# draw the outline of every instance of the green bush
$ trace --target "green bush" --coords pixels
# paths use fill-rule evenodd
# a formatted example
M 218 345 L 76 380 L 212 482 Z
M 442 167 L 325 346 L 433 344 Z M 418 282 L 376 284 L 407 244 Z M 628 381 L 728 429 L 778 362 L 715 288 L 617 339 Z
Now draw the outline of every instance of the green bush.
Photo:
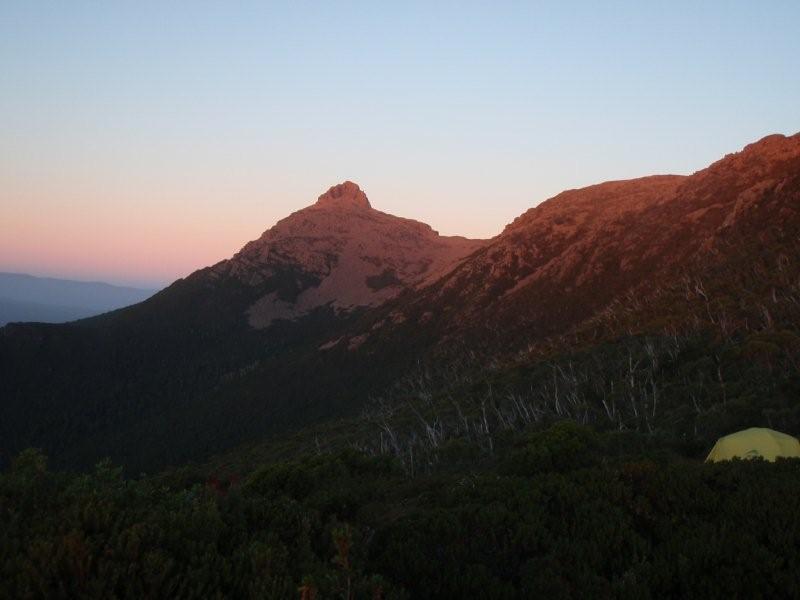
M 127 480 L 108 462 L 88 474 L 49 473 L 43 454 L 26 450 L 0 478 L 0 598 L 546 598 L 797 597 L 800 593 L 800 522 L 797 518 L 797 500 L 800 496 L 800 460 L 748 461 L 708 464 L 683 459 L 652 439 L 627 433 L 599 433 L 570 423 L 558 423 L 542 433 L 522 434 L 499 449 L 494 464 L 460 466 L 458 461 L 439 473 L 410 479 L 392 462 L 351 451 L 262 466 L 243 484 L 167 487 L 150 478 Z

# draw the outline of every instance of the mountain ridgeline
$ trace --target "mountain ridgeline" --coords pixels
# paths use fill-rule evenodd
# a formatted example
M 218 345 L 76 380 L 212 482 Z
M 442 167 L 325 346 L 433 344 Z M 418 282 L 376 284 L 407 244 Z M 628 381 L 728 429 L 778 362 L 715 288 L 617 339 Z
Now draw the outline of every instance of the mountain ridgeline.
M 287 217 L 229 259 L 196 272 L 141 303 L 119 311 L 63 325 L 10 324 L 0 330 L 0 461 L 5 462 L 24 447 L 42 447 L 57 467 L 84 467 L 107 455 L 133 472 L 203 458 L 236 446 L 334 418 L 358 415 L 370 399 L 387 393 L 399 379 L 423 365 L 445 365 L 466 353 L 513 373 L 577 351 L 618 343 L 621 337 L 677 335 L 709 323 L 711 336 L 754 331 L 756 319 L 769 321 L 769 332 L 785 331 L 796 314 L 800 239 L 800 136 L 771 135 L 690 176 L 655 176 L 567 191 L 524 213 L 491 241 L 441 236 L 425 224 L 376 211 L 356 184 L 346 182 L 330 189 L 314 204 Z

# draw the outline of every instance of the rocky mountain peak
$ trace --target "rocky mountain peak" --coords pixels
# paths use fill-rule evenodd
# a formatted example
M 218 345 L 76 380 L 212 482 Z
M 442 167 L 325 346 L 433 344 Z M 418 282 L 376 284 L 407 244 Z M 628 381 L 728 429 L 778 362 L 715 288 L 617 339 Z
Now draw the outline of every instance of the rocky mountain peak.
M 421 287 L 438 278 L 486 242 L 479 240 L 441 236 L 426 224 L 387 214 L 372 208 L 364 192 L 354 182 L 346 181 L 327 190 L 312 206 L 296 211 L 263 233 L 260 238 L 245 245 L 234 257 L 215 266 L 212 271 L 215 280 L 232 277 L 247 286 L 255 301 L 247 310 L 248 323 L 255 328 L 264 329 L 277 320 L 296 320 L 324 306 L 338 314 L 365 307 L 375 307 L 397 297 L 403 292 Z
M 727 155 L 714 163 L 696 174 L 716 175 L 722 173 L 728 176 L 736 176 L 742 179 L 763 177 L 767 171 L 788 161 L 793 161 L 800 157 L 800 132 L 791 136 L 776 134 L 770 135 L 748 145 L 741 151 Z
M 371 206 L 366 195 L 357 184 L 350 181 L 346 181 L 332 187 L 318 198 L 315 206 L 321 208 L 341 208 L 370 209 Z

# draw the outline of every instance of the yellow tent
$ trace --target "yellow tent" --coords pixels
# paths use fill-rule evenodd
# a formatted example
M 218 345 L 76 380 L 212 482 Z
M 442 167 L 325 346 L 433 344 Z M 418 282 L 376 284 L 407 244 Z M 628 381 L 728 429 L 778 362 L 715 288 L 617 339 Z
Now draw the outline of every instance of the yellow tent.
M 719 439 L 705 461 L 716 462 L 738 458 L 755 458 L 760 457 L 773 463 L 777 457 L 800 457 L 800 443 L 795 437 L 766 428 L 752 428 L 728 435 Z

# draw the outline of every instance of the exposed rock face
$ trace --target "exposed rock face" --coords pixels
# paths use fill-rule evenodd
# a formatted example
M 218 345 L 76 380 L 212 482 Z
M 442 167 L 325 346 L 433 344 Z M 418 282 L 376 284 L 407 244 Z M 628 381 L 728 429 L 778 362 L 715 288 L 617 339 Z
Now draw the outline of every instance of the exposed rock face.
M 230 259 L 211 269 L 216 277 L 233 277 L 253 288 L 255 297 L 246 314 L 253 328 L 265 328 L 278 319 L 297 319 L 324 305 L 339 312 L 361 307 L 376 307 L 410 290 L 418 290 L 398 312 L 400 323 L 415 312 L 455 333 L 467 323 L 524 324 L 533 336 L 549 334 L 586 318 L 626 291 L 649 286 L 719 251 L 718 245 L 742 224 L 752 228 L 777 226 L 797 220 L 800 202 L 786 202 L 800 173 L 800 136 L 771 135 L 691 176 L 660 175 L 625 181 L 613 181 L 562 193 L 519 216 L 496 238 L 486 241 L 440 236 L 425 224 L 388 215 L 373 209 L 363 191 L 350 181 L 331 187 L 315 204 L 284 219 Z
M 356 184 L 349 181 L 331 188 L 313 205 L 282 220 L 255 241 L 249 243 L 231 259 L 215 266 L 212 271 L 218 276 L 232 276 L 256 288 L 264 287 L 264 293 L 247 311 L 249 323 L 256 328 L 265 328 L 277 319 L 295 319 L 327 304 L 339 312 L 359 307 L 376 306 L 397 296 L 405 290 L 422 286 L 440 276 L 486 242 L 458 237 L 443 237 L 427 225 L 411 220 L 392 216 L 372 209 L 366 195 Z
M 89 466 L 108 453 L 128 460 L 132 472 L 203 457 L 207 452 L 360 408 L 362 402 L 390 385 L 417 361 L 435 360 L 439 351 L 479 350 L 504 356 L 552 334 L 558 335 L 600 314 L 615 301 L 649 293 L 664 282 L 680 283 L 684 268 L 707 267 L 725 277 L 728 267 L 754 258 L 759 268 L 772 264 L 793 278 L 800 253 L 800 135 L 767 137 L 689 177 L 658 176 L 567 191 L 525 213 L 490 242 L 441 237 L 427 225 L 377 212 L 354 183 L 345 183 L 322 195 L 317 203 L 286 218 L 230 259 L 180 280 L 143 303 L 84 321 L 61 325 L 21 324 L 0 329 L 0 462 L 27 447 L 43 447 L 64 466 Z M 355 319 L 333 318 L 356 307 L 366 307 Z
M 738 236 L 761 236 L 800 222 L 800 134 L 789 137 L 774 134 L 690 176 L 661 175 L 626 181 L 615 181 L 564 192 L 519 216 L 505 231 L 443 278 L 437 285 L 417 297 L 418 312 L 447 308 L 433 317 L 449 322 L 449 329 L 455 331 L 465 322 L 495 322 L 498 327 L 524 323 L 533 337 L 558 331 L 591 315 L 624 292 L 637 289 L 643 292 L 658 286 L 661 281 L 698 262 L 714 260 L 714 256 L 725 252 L 721 245 L 735 243 Z
M 346 180 L 344 183 L 333 186 L 324 194 L 320 196 L 315 206 L 321 208 L 371 209 L 371 206 L 366 195 L 357 184 Z

